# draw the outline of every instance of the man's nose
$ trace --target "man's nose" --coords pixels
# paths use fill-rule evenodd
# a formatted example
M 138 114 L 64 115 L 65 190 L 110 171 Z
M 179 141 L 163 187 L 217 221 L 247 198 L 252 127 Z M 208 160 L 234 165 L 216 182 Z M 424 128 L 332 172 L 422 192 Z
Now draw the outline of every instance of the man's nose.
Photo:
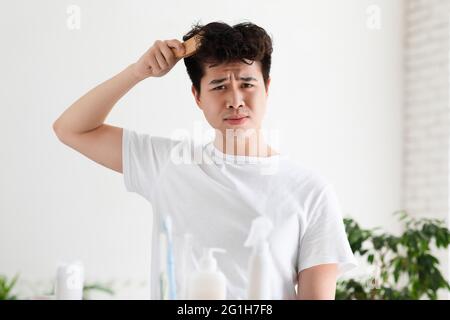
M 230 93 L 230 95 L 228 98 L 227 104 L 227 108 L 233 108 L 237 109 L 244 106 L 243 98 L 241 92 L 237 89 L 233 88 Z

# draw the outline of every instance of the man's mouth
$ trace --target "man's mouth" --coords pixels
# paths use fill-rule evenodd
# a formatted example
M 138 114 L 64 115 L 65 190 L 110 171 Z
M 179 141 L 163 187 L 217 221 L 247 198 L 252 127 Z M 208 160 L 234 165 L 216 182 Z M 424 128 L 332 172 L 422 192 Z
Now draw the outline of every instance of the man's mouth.
M 224 120 L 228 123 L 234 125 L 241 124 L 245 122 L 249 116 L 246 116 L 241 115 L 237 116 L 230 116 L 225 118 Z
M 225 120 L 236 120 L 244 118 L 248 118 L 250 116 L 243 114 L 239 114 L 237 115 L 232 115 L 225 117 Z

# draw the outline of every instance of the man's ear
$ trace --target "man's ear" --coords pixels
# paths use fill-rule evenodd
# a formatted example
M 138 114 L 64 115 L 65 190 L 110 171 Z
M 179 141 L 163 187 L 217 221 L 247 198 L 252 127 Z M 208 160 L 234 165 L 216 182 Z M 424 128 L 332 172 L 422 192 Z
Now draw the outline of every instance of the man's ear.
M 200 101 L 200 97 L 195 87 L 193 86 L 195 85 L 192 85 L 191 90 L 196 102 L 196 103 L 201 110 L 202 108 L 203 107 L 199 104 L 201 103 Z

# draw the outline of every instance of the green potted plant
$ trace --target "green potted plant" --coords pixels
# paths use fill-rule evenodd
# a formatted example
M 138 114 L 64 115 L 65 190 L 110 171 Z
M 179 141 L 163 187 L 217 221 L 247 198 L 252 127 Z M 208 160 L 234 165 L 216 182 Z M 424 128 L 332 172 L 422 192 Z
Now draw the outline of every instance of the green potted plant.
M 13 278 L 9 280 L 7 276 L 3 275 L 0 275 L 0 300 L 15 300 L 19 299 L 18 296 L 13 294 L 12 292 L 17 282 L 20 274 L 16 274 Z M 114 295 L 114 291 L 110 287 L 109 285 L 98 283 L 86 283 L 83 287 L 83 300 L 90 300 L 90 293 L 94 291 L 98 291 L 103 292 L 109 295 Z M 48 294 L 34 297 L 34 299 L 48 299 L 54 296 L 54 288 Z
M 418 219 L 410 217 L 405 211 L 398 211 L 393 214 L 398 216 L 404 227 L 404 232 L 398 236 L 387 233 L 380 232 L 380 228 L 366 229 L 361 228 L 353 219 L 348 218 L 344 219 L 346 230 L 350 245 L 353 251 L 366 259 L 369 264 L 373 266 L 379 271 L 375 276 L 358 279 L 349 279 L 337 282 L 336 299 L 406 299 L 410 300 L 421 299 L 437 299 L 438 289 L 450 290 L 450 285 L 439 271 L 439 260 L 431 252 L 433 243 L 437 249 L 446 249 L 450 243 L 450 233 L 443 220 L 423 218 Z
M 18 278 L 19 278 L 19 274 L 16 274 L 11 280 L 7 280 L 9 279 L 4 275 L 0 275 L 0 300 L 16 300 L 17 296 L 12 294 L 12 291 L 17 282 Z

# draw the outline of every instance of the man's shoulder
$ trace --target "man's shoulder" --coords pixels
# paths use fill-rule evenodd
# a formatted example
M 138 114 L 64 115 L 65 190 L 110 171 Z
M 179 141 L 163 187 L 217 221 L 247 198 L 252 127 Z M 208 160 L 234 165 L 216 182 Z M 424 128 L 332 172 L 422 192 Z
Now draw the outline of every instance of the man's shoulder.
M 294 160 L 288 159 L 283 159 L 283 162 L 281 166 L 282 170 L 282 175 L 298 184 L 307 186 L 312 187 L 322 187 L 328 184 L 328 180 L 325 175 L 321 173 L 319 169 Z

